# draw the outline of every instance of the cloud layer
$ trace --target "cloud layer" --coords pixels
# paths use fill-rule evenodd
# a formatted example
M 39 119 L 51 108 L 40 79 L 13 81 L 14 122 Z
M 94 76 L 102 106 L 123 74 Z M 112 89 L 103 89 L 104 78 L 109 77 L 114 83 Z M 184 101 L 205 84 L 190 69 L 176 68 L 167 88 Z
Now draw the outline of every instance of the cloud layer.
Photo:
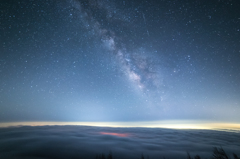
M 152 129 L 142 128 L 107 128 L 99 127 L 77 126 L 40 126 L 36 127 L 25 126 L 21 127 L 0 128 L 0 158 L 5 158 L 14 159 L 12 158 L 27 159 L 29 158 L 34 159 L 43 159 L 88 158 L 94 158 L 98 154 L 103 153 L 107 154 L 111 151 L 114 159 L 127 158 L 140 158 L 141 154 L 143 154 L 151 159 L 164 157 L 169 158 L 186 158 L 188 151 L 192 156 L 197 154 L 203 157 L 211 158 L 213 147 L 218 146 L 216 147 L 222 146 L 225 151 L 230 155 L 233 153 L 239 155 L 240 145 L 240 134 L 237 132 L 230 132 L 206 130 L 180 130 L 162 129 L 156 128 Z

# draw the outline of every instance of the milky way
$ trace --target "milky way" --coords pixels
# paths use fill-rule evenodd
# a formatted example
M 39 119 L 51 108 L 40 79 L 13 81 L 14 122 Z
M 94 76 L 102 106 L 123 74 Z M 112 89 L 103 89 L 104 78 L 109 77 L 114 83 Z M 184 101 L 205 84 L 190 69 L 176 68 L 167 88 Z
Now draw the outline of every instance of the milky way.
M 154 90 L 159 93 L 165 90 L 160 88 L 164 86 L 160 77 L 160 72 L 154 71 L 152 67 L 153 59 L 149 59 L 152 53 L 151 52 L 147 53 L 146 52 L 143 47 L 138 48 L 133 46 L 128 46 L 132 49 L 129 51 L 125 46 L 128 44 L 121 39 L 121 35 L 116 35 L 113 29 L 107 29 L 101 26 L 100 22 L 95 19 L 92 15 L 93 13 L 88 10 L 86 12 L 81 3 L 78 1 L 71 1 L 73 7 L 74 7 L 78 10 L 80 15 L 84 15 L 80 19 L 84 24 L 86 28 L 92 32 L 94 36 L 101 40 L 103 46 L 116 57 L 116 59 L 120 66 L 119 67 L 129 80 L 131 82 L 137 87 L 137 90 L 141 91 L 145 94 L 150 91 Z M 123 16 L 116 13 L 117 11 L 113 10 L 109 4 L 105 2 L 99 1 L 89 1 L 89 5 L 95 9 L 101 9 L 101 12 L 98 14 L 104 13 L 106 14 L 104 19 L 106 22 L 104 23 L 116 23 L 113 21 L 120 21 L 117 23 L 127 23 L 124 25 L 129 25 L 130 22 L 126 21 Z M 142 13 L 144 22 L 147 23 L 145 18 L 144 13 Z M 162 99 L 161 94 L 157 98 Z M 118 17 L 116 20 L 113 15 Z M 131 29 L 131 23 L 129 29 Z M 149 36 L 148 30 L 146 30 L 148 34 Z

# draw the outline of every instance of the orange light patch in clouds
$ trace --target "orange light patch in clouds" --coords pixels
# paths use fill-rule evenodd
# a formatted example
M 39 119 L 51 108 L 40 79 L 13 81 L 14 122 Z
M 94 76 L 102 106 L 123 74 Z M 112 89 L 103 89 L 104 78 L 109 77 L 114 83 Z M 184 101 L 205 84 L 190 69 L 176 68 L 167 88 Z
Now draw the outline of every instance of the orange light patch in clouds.
M 129 134 L 125 133 L 116 133 L 104 132 L 100 132 L 100 134 L 105 135 L 109 135 L 121 137 L 126 137 L 131 136 Z

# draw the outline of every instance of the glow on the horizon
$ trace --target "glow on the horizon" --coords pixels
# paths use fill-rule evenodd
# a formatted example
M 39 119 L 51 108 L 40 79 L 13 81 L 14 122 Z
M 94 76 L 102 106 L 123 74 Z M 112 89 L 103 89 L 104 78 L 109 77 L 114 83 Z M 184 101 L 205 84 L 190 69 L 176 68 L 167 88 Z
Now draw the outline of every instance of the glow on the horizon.
M 59 126 L 70 125 L 87 126 L 108 127 L 136 127 L 155 128 L 159 128 L 180 129 L 205 129 L 224 130 L 222 129 L 231 130 L 240 130 L 240 124 L 238 123 L 233 123 L 215 122 L 205 121 L 207 122 L 191 121 L 183 121 L 174 120 L 170 121 L 156 121 L 136 122 L 12 122 L 0 123 L 0 127 L 24 126 L 52 126 L 56 125 Z

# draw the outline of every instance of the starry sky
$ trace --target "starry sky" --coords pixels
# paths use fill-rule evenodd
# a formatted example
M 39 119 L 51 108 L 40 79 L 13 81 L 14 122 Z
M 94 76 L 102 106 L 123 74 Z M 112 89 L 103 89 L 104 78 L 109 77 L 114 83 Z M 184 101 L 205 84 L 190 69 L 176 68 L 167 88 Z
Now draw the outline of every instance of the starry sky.
M 21 121 L 144 121 L 171 120 L 200 120 L 234 122 L 240 123 L 240 10 L 240 1 L 213 0 L 209 1 L 201 0 L 133 0 L 129 1 L 117 0 L 34 0 L 1 0 L 0 7 L 0 122 Z

